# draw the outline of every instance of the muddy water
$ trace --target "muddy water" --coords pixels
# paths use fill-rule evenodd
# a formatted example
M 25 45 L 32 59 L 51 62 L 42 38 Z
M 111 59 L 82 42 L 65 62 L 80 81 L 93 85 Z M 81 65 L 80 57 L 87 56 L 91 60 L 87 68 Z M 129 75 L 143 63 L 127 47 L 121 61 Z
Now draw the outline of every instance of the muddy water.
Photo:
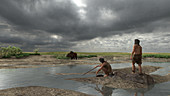
M 132 90 L 116 89 L 103 86 L 99 85 L 83 83 L 69 80 L 64 80 L 67 78 L 74 78 L 87 77 L 94 76 L 94 74 L 89 74 L 82 76 L 81 74 L 73 75 L 56 75 L 56 73 L 83 73 L 89 70 L 95 66 L 96 65 L 66 65 L 68 66 L 62 65 L 64 66 L 48 67 L 30 68 L 10 69 L 0 69 L 0 89 L 4 89 L 17 87 L 32 86 L 43 86 L 47 87 L 56 88 L 68 89 L 77 91 L 89 94 L 100 96 L 104 95 L 105 96 L 135 96 L 136 93 L 137 95 L 138 96 L 166 96 L 170 95 L 170 82 L 167 82 L 159 84 L 154 85 L 147 89 L 140 89 Z M 165 75 L 169 73 L 170 71 L 170 63 L 151 63 L 147 62 L 142 65 L 146 65 L 159 66 L 164 68 L 158 70 L 158 71 L 151 73 L 154 74 Z M 128 63 L 121 63 L 119 64 L 112 64 L 113 69 L 129 67 L 132 65 Z

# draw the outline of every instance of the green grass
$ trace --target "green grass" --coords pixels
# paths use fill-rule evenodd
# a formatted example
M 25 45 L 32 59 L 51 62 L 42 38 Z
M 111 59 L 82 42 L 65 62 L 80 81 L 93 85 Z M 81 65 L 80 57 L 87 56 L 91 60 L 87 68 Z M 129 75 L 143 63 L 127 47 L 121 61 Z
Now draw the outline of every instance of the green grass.
M 27 53 L 30 55 L 40 55 L 40 53 Z
M 15 56 L 16 58 L 20 58 L 27 57 L 31 55 L 40 55 L 40 53 L 27 52 L 24 52 L 24 53 L 13 55 L 9 55 L 1 57 L 4 58 L 11 58 L 11 56 Z
M 129 57 L 130 53 L 126 53 L 116 52 L 75 52 L 77 53 L 77 57 L 80 58 L 88 58 L 100 56 L 123 56 L 128 55 Z M 65 56 L 70 52 L 40 52 L 41 55 L 55 55 L 57 59 L 70 59 Z
M 34 53 L 36 52 L 32 53 L 34 52 L 26 53 L 28 52 L 24 53 L 18 54 L 14 57 L 18 58 L 29 57 L 27 56 L 34 55 L 40 55 L 40 53 Z
M 147 53 L 143 54 L 144 59 L 145 58 L 147 57 L 160 58 L 170 58 L 170 53 Z
M 92 53 L 86 52 L 88 53 L 84 52 L 78 52 L 78 54 L 88 55 L 92 55 L 103 56 L 124 56 L 128 55 L 126 56 L 130 55 L 130 53 L 116 52 L 93 52 L 95 53 L 91 52 Z
M 23 54 L 18 54 L 14 57 L 19 58 L 27 57 L 31 54 L 27 53 L 21 53 Z
M 120 52 L 76 52 L 78 56 L 78 58 L 88 58 L 92 57 L 107 56 L 118 56 L 116 57 L 123 56 L 130 56 L 131 54 L 132 53 Z M 68 52 L 38 52 L 42 55 L 52 55 L 56 56 L 57 59 L 68 59 L 66 56 L 67 53 L 70 53 Z M 143 57 L 146 58 L 147 57 L 162 58 L 170 58 L 170 53 L 143 53 Z
M 42 55 L 64 55 L 70 52 L 38 52 Z
M 97 57 L 97 55 L 78 55 L 78 58 L 86 58 Z
M 71 59 L 67 57 L 66 58 L 66 54 L 58 54 L 54 56 L 58 59 Z M 97 57 L 97 55 L 78 55 L 77 58 L 86 58 Z
M 54 56 L 58 59 L 69 59 L 68 56 L 67 58 L 65 54 L 58 54 Z
M 83 55 L 91 55 L 104 56 L 117 56 L 130 55 L 130 53 L 116 52 L 76 52 L 78 56 Z M 70 52 L 40 52 L 41 55 L 65 55 Z

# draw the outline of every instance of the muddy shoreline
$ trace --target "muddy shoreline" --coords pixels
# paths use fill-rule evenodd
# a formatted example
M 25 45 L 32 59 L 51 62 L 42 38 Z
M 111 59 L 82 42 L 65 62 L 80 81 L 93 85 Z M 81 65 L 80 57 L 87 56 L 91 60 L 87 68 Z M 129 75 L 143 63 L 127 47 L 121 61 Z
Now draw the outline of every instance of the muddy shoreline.
M 93 95 L 83 93 L 70 90 L 61 89 L 55 88 L 51 88 L 39 86 L 30 86 L 26 87 L 23 87 L 11 88 L 3 90 L 0 90 L 0 96 L 91 96 Z
M 114 77 L 95 77 L 95 72 L 91 72 L 88 74 L 94 74 L 94 77 L 78 78 L 69 78 L 66 80 L 71 80 L 87 83 L 98 84 L 113 88 L 117 88 L 130 89 L 143 88 L 147 88 L 148 86 L 147 84 L 139 83 L 137 82 L 141 82 L 142 78 L 140 78 L 137 77 L 140 77 L 145 76 L 144 81 L 150 80 L 148 78 L 148 77 L 153 78 L 154 83 L 153 84 L 161 83 L 170 81 L 170 74 L 164 75 L 166 76 L 155 75 L 149 74 L 156 71 L 159 69 L 161 69 L 161 67 L 151 66 L 143 66 L 143 75 L 139 75 L 139 73 L 132 74 L 131 71 L 131 67 L 118 69 L 113 69 L 113 72 L 117 72 L 116 73 Z M 127 75 L 130 76 L 131 79 L 132 77 L 133 79 L 127 80 L 126 74 Z M 138 79 L 134 80 L 136 81 L 134 82 L 131 81 L 136 78 L 139 78 Z M 121 74 L 117 76 L 116 75 L 116 74 Z M 134 79 L 133 77 L 135 76 L 135 77 Z M 138 72 L 138 67 L 137 70 Z
M 7 59 L 2 59 L 1 57 L 0 62 L 0 69 L 17 68 L 35 68 L 39 67 L 35 65 L 44 65 L 51 67 L 49 66 L 62 65 L 81 65 L 86 64 L 90 65 L 99 64 L 100 62 L 98 60 L 99 57 L 86 58 L 75 60 L 57 59 L 52 55 L 42 55 L 38 56 L 30 56 L 25 58 L 17 59 L 13 58 Z M 104 57 L 106 61 L 107 61 L 111 64 L 118 63 L 131 63 L 130 57 L 126 56 L 118 57 L 108 56 L 106 56 Z M 162 58 L 143 58 L 142 62 L 170 62 L 170 59 Z M 30 66 L 27 66 L 28 65 Z
M 17 59 L 13 58 L 7 59 L 0 59 L 0 69 L 22 68 L 28 68 L 47 67 L 51 67 L 61 65 L 81 65 L 86 64 L 90 65 L 99 64 L 98 57 L 86 58 L 75 60 L 71 60 L 57 59 L 53 57 L 55 56 L 49 55 L 41 55 L 39 56 L 30 56 L 25 58 Z M 28 86 L 24 87 L 10 88 L 8 89 L 0 90 L 0 95 L 5 96 L 59 96 L 91 96 L 91 95 L 78 92 L 70 90 L 61 89 L 44 87 L 40 86 Z M 107 57 L 103 57 L 111 64 L 118 63 L 131 63 L 131 59 L 130 61 L 129 57 L 113 57 L 105 56 Z M 156 81 L 156 83 L 159 83 L 169 81 L 170 76 L 169 75 L 165 76 L 153 75 L 152 76 Z M 170 59 L 158 58 L 143 58 L 143 62 L 170 62 Z M 145 70 L 143 70 L 143 72 L 148 74 L 155 71 L 162 67 L 144 66 L 143 66 Z M 114 71 L 129 72 L 131 72 L 131 68 L 125 68 L 121 69 L 114 69 Z M 74 78 L 69 80 L 74 80 L 82 82 L 84 82 L 85 79 L 79 78 Z M 96 72 L 92 72 L 88 74 L 93 74 Z M 38 66 L 41 65 L 43 66 Z M 57 74 L 60 75 L 62 74 Z

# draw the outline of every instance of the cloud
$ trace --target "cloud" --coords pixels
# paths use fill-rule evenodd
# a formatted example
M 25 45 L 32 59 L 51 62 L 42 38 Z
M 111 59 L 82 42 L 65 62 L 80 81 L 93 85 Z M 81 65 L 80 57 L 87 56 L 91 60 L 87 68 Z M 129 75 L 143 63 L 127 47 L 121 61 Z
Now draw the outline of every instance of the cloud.
M 139 34 L 152 33 L 157 33 L 162 32 L 162 35 L 168 36 L 166 32 L 169 32 L 170 27 L 169 23 L 170 17 L 169 11 L 170 7 L 169 5 L 170 1 L 166 0 L 104 0 L 79 0 L 82 2 L 78 2 L 69 0 L 1 0 L 0 7 L 0 29 L 1 37 L 0 42 L 6 44 L 10 43 L 19 44 L 25 48 L 29 49 L 37 47 L 45 48 L 42 50 L 49 50 L 59 48 L 66 50 L 72 49 L 76 44 L 79 45 L 77 42 L 85 42 L 93 40 L 100 43 L 100 39 L 106 38 L 112 36 L 124 36 L 124 34 L 133 34 L 134 32 Z M 108 47 L 111 41 L 107 40 L 108 41 L 102 42 Z M 122 43 L 126 39 L 122 39 L 122 41 L 119 41 L 119 44 L 115 43 L 114 46 L 117 46 Z M 167 38 L 167 40 L 161 42 L 169 43 Z M 90 42 L 88 46 L 93 46 Z M 132 40 L 129 38 L 130 42 Z
M 169 37 L 165 37 L 161 32 L 151 33 L 146 33 L 142 34 L 134 32 L 135 33 L 119 35 L 115 35 L 103 38 L 99 37 L 100 38 L 94 38 L 94 39 L 82 42 L 77 42 L 77 46 L 74 46 L 73 48 L 79 51 L 87 52 L 91 51 L 89 52 L 131 52 L 133 47 L 134 41 L 134 39 L 138 39 L 140 40 L 140 44 L 143 48 L 143 52 L 168 52 L 170 47 Z M 164 33 L 167 34 L 169 34 L 169 32 Z

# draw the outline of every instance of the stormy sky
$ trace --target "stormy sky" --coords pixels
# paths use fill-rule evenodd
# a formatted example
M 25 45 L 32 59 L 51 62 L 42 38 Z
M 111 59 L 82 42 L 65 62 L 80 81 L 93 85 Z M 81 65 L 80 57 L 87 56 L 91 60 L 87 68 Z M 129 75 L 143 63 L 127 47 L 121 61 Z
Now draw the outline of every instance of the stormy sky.
M 170 0 L 0 0 L 0 46 L 2 47 L 10 45 L 20 47 L 24 51 L 32 51 L 38 47 L 41 52 L 54 51 L 68 51 L 93 52 L 131 52 L 133 44 L 134 39 L 139 39 L 143 48 L 143 52 L 170 52 L 170 5 Z

